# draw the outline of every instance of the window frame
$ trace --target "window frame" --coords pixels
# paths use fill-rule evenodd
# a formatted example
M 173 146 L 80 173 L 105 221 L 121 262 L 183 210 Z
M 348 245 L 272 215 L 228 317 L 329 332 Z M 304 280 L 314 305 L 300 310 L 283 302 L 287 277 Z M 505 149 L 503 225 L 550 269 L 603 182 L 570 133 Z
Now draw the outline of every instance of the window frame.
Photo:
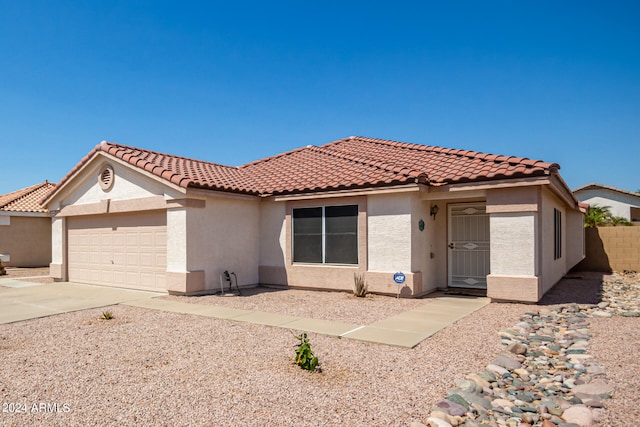
M 360 234 L 360 208 L 358 203 L 345 203 L 343 204 L 335 204 L 292 207 L 291 210 L 291 264 L 300 265 L 329 265 L 352 266 L 358 266 L 360 263 L 360 244 L 359 240 Z M 327 237 L 328 237 L 326 225 L 327 216 L 326 212 L 328 208 L 338 208 L 341 207 L 351 207 L 355 208 L 355 226 L 354 230 L 355 236 L 355 262 L 327 262 Z M 321 238 L 321 261 L 317 262 L 313 261 L 295 261 L 295 242 L 296 238 L 295 227 L 295 212 L 299 210 L 304 210 L 306 209 L 321 209 L 321 230 L 320 234 Z
M 562 259 L 562 212 L 554 207 L 554 260 Z

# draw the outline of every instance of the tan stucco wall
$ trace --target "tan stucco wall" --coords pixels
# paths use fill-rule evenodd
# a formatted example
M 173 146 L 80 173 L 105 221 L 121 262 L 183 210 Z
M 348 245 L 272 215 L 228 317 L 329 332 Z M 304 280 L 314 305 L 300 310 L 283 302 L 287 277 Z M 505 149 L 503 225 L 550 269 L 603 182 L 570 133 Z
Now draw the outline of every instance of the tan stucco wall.
M 490 252 L 490 262 L 492 274 L 507 275 L 530 276 L 538 275 L 537 264 L 537 232 L 537 213 L 495 213 L 490 215 L 490 233 L 491 237 Z
M 80 205 L 98 202 L 105 199 L 116 200 L 127 200 L 145 198 L 169 193 L 168 198 L 181 197 L 179 192 L 173 191 L 168 187 L 160 182 L 113 160 L 99 157 L 88 165 L 78 176 L 74 177 L 74 182 L 78 183 L 74 189 L 61 201 L 63 205 Z M 98 183 L 99 172 L 106 163 L 114 169 L 114 182 L 112 188 L 105 192 Z M 49 209 L 58 209 L 55 205 Z
M 175 208 L 167 209 L 167 271 L 177 273 L 185 273 L 189 271 L 187 261 L 187 241 L 188 207 L 177 207 Z
M 349 290 L 353 287 L 353 273 L 362 273 L 366 271 L 367 259 L 366 245 L 367 231 L 367 199 L 363 197 L 346 197 L 333 199 L 290 201 L 286 202 L 286 214 L 284 226 L 285 240 L 285 268 L 279 267 L 265 266 L 260 269 L 260 282 L 267 284 L 278 284 L 312 289 Z M 292 212 L 294 208 L 322 206 L 342 205 L 355 204 L 359 205 L 358 224 L 358 265 L 329 265 L 294 263 L 291 258 L 292 238 Z M 285 280 L 285 282 L 271 283 L 276 279 Z
M 579 211 L 568 209 L 570 210 L 566 210 L 566 230 L 565 234 L 566 240 L 565 250 L 566 254 L 566 264 L 567 270 L 569 270 L 579 263 L 585 256 L 586 247 L 585 243 L 584 222 L 584 215 Z
M 66 218 L 52 218 L 51 223 L 51 253 L 50 276 L 57 280 L 67 280 L 66 255 Z
M 539 224 L 538 215 L 540 195 L 537 186 L 536 187 L 507 188 L 487 191 L 487 211 L 489 215 L 491 243 L 490 248 L 490 273 L 487 277 L 487 296 L 499 300 L 515 300 L 535 302 L 540 298 L 539 265 Z
M 258 267 L 260 240 L 259 223 L 260 203 L 257 198 L 239 198 L 223 197 L 207 197 L 204 208 L 190 207 L 186 213 L 186 271 L 191 272 L 204 271 L 204 289 L 190 291 L 214 291 L 220 289 L 220 276 L 224 271 L 235 272 L 237 277 L 239 286 L 254 285 L 259 283 Z
M 518 299 L 525 301 L 536 302 L 562 278 L 583 256 L 583 241 L 582 214 L 557 196 L 548 186 L 494 190 L 487 193 L 488 210 L 490 214 L 491 236 L 491 273 L 488 277 L 488 297 L 507 300 Z M 562 212 L 562 256 L 558 259 L 554 260 L 554 208 Z
M 279 267 L 284 268 L 286 255 L 286 202 L 276 202 L 269 200 L 263 200 L 260 204 L 260 224 L 259 228 L 260 236 L 260 255 L 259 266 Z
M 419 194 L 414 194 L 409 194 L 411 202 L 411 273 L 419 273 L 422 280 L 419 287 L 415 289 L 415 294 L 420 294 L 435 290 L 437 283 L 432 280 L 427 281 L 427 279 L 432 279 L 436 265 L 435 258 L 430 258 L 429 254 L 432 250 L 434 234 L 434 226 L 433 222 L 429 216 L 430 203 L 420 199 Z M 424 223 L 424 229 L 420 231 L 419 223 L 422 219 Z
M 412 200 L 407 194 L 374 195 L 367 198 L 368 212 L 368 267 L 369 271 L 390 272 L 410 272 L 412 267 L 411 263 L 412 235 Z
M 424 251 L 427 246 L 428 231 L 420 232 L 418 228 L 418 219 L 423 218 L 427 226 L 428 213 L 423 210 L 428 208 L 428 203 L 421 201 L 417 192 L 398 194 L 389 194 L 277 202 L 263 201 L 260 208 L 260 282 L 264 284 L 281 285 L 313 289 L 326 289 L 352 291 L 354 273 L 364 273 L 370 292 L 395 294 L 400 290 L 403 295 L 416 295 L 424 293 L 422 271 L 415 269 L 426 265 L 428 256 L 423 257 L 412 255 L 417 251 Z M 359 204 L 359 265 L 335 265 L 295 264 L 291 262 L 291 209 L 303 207 L 340 205 L 343 204 Z M 399 271 L 405 273 L 407 280 L 404 286 L 399 289 L 393 281 L 393 274 Z
M 418 233 L 418 239 L 422 240 L 422 244 L 418 243 L 418 250 L 413 253 L 413 260 L 414 270 L 422 272 L 424 293 L 438 289 L 446 289 L 448 285 L 448 250 L 447 245 L 448 233 L 447 202 L 440 200 L 434 200 L 432 201 L 424 201 L 422 206 L 416 208 L 414 220 L 414 226 L 418 231 L 413 233 Z M 425 228 L 422 233 L 415 225 L 421 218 L 425 223 Z M 438 212 L 435 218 L 429 214 L 431 207 L 438 205 Z
M 0 254 L 7 254 L 11 257 L 9 262 L 3 262 L 4 266 L 25 267 L 37 267 L 48 266 L 51 261 L 52 252 L 51 249 L 51 220 L 48 216 L 44 217 L 18 216 L 9 216 L 7 220 L 2 222 L 8 225 L 0 225 Z
M 541 291 L 543 295 L 550 289 L 568 272 L 567 261 L 567 213 L 566 205 L 550 191 L 543 189 L 542 194 L 541 221 L 541 252 L 540 256 L 541 260 Z M 559 210 L 562 214 L 562 256 L 558 259 L 554 261 L 554 209 Z

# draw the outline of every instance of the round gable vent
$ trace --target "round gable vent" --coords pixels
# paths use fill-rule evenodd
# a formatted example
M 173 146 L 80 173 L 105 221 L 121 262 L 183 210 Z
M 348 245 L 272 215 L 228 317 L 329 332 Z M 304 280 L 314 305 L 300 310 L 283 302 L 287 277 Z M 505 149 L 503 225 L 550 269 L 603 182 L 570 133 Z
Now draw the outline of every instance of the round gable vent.
M 115 176 L 114 177 L 114 172 L 112 167 L 106 164 L 101 170 L 99 176 L 99 183 L 101 187 L 105 192 L 111 189 L 113 185 Z

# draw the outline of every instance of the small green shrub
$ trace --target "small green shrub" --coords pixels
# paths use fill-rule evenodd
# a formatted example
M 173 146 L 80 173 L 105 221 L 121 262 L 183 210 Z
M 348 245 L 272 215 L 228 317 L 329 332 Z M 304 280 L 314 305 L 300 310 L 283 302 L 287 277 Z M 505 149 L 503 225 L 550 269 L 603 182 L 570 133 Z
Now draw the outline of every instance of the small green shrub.
M 314 371 L 319 368 L 319 361 L 317 357 L 315 357 L 312 351 L 310 341 L 306 332 L 294 337 L 300 341 L 295 351 L 296 359 L 295 364 L 299 366 L 303 369 L 310 371 Z
M 109 311 L 104 311 L 101 318 L 104 320 L 110 320 L 114 318 L 113 314 Z
M 354 273 L 354 285 L 353 292 L 356 297 L 365 297 L 368 291 L 368 287 L 365 281 L 364 277 L 364 273 L 362 274 L 358 274 Z

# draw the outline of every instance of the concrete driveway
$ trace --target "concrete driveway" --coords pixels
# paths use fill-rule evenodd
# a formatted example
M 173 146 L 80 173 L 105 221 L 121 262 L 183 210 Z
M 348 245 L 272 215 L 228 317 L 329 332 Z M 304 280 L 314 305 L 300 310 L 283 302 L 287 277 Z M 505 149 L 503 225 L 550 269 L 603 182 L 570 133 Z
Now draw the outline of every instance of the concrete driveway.
M 36 284 L 8 279 L 0 279 L 0 324 L 9 323 L 87 309 L 101 307 L 147 299 L 166 294 L 161 293 L 95 286 L 64 282 L 48 284 Z

